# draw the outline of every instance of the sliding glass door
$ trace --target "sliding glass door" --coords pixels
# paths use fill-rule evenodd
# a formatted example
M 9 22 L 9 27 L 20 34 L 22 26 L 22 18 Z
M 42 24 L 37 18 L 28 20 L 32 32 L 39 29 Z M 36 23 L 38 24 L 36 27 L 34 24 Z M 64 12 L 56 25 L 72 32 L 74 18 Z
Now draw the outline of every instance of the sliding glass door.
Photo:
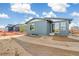
M 66 27 L 67 29 L 66 22 L 61 22 L 60 28 L 61 32 L 63 32 L 67 30 Z
M 60 33 L 61 32 L 62 33 L 66 31 L 67 29 L 66 22 L 56 22 L 54 23 L 53 23 L 51 28 L 51 32 L 56 33 Z
M 54 28 L 53 26 L 54 30 L 54 33 L 59 33 L 60 29 L 59 30 L 60 25 L 59 27 L 60 24 L 58 23 L 54 23 Z

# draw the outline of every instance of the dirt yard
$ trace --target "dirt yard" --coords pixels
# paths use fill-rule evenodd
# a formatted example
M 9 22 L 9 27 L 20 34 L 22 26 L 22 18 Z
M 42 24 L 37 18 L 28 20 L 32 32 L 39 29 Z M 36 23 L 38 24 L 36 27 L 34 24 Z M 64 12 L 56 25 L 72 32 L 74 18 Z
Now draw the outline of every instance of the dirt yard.
M 8 39 L 0 39 L 0 48 L 1 46 L 0 51 L 0 55 L 3 56 L 70 56 L 74 55 L 75 56 L 79 56 L 79 41 L 77 40 L 70 39 L 65 36 L 61 37 L 63 36 L 28 36 L 24 35 L 22 36 L 16 37 L 12 37 Z
M 41 45 L 30 43 L 27 42 L 27 43 L 23 41 L 19 40 L 16 40 L 21 46 L 33 56 L 79 56 L 79 52 L 70 51 L 56 48 L 52 47 L 48 47 L 48 46 Z
M 53 39 L 51 40 L 55 39 L 53 40 L 60 41 L 71 42 L 79 42 L 79 40 L 77 40 L 71 39 L 66 36 L 53 36 Z
M 0 56 L 14 56 L 27 55 L 32 55 L 30 54 L 21 47 L 12 37 L 12 39 L 8 39 L 0 40 Z
M 29 51 L 30 54 L 32 54 L 33 56 L 43 56 L 43 55 L 45 56 L 48 55 L 48 56 L 53 56 L 54 55 L 54 56 L 57 56 L 58 55 L 58 56 L 61 56 L 61 55 L 64 56 L 65 55 L 65 56 L 76 55 L 76 56 L 78 55 L 79 56 L 79 48 L 78 47 L 79 47 L 79 43 L 75 40 L 72 39 L 72 40 L 70 40 L 68 41 L 68 40 L 66 41 L 64 40 L 64 41 L 60 40 L 57 41 L 57 39 L 55 40 L 52 36 L 22 36 L 22 37 L 18 37 L 18 38 L 16 38 L 16 42 L 18 42 L 26 51 Z M 58 38 L 58 37 L 57 38 Z
M 0 36 L 8 36 L 19 35 L 23 34 L 24 33 L 18 32 L 10 32 L 4 31 L 0 31 Z

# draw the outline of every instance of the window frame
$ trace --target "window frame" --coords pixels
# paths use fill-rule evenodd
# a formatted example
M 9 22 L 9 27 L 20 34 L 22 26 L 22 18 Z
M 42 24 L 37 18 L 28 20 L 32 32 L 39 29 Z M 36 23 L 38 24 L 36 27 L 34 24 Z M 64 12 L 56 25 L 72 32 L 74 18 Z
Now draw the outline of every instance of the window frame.
M 60 24 L 61 28 L 60 26 L 61 31 L 66 31 L 66 26 L 67 28 L 66 22 L 61 22 L 61 26 Z
M 36 29 L 35 23 L 31 23 L 30 25 L 30 29 L 31 31 L 35 31 Z

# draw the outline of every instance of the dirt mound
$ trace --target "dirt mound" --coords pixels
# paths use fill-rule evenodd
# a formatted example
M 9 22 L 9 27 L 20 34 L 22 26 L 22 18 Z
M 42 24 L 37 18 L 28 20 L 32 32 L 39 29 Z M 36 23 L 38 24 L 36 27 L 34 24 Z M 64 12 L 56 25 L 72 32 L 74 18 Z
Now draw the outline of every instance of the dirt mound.
M 77 27 L 72 27 L 70 31 L 72 34 L 79 34 L 79 27 L 75 26 Z
M 74 42 L 79 42 L 79 40 L 77 40 L 71 39 L 66 36 L 59 36 L 55 35 L 57 36 L 53 36 L 53 40 L 62 41 Z

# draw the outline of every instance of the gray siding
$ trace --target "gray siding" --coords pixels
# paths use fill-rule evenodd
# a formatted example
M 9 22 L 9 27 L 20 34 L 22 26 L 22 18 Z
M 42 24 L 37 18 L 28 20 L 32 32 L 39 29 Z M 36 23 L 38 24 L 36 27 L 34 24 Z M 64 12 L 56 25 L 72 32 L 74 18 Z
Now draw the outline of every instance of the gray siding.
M 49 34 L 48 33 L 47 28 L 47 21 L 38 21 L 36 22 L 28 23 L 26 27 L 26 29 L 27 33 L 32 34 L 45 35 Z M 35 25 L 35 31 L 31 31 L 30 28 L 30 24 L 31 24 L 34 23 Z
M 66 23 L 66 30 L 65 31 L 61 31 L 61 29 L 60 30 L 59 36 L 60 35 L 68 35 L 69 33 L 69 21 L 65 21 Z M 60 23 L 60 28 L 61 28 L 61 24 Z
M 26 31 L 28 34 L 32 34 L 45 35 L 49 35 L 50 32 L 51 34 L 51 23 L 50 23 L 46 21 L 36 21 L 34 22 L 30 22 L 27 24 L 26 25 Z M 59 22 L 59 23 L 60 29 L 59 27 L 60 31 L 60 32 L 55 34 L 60 35 L 68 35 L 69 33 L 69 21 L 63 21 L 66 22 L 66 30 L 65 31 L 61 31 L 61 22 Z M 31 31 L 30 29 L 30 25 L 33 23 L 35 24 L 35 31 Z
M 47 32 L 48 36 L 50 32 L 51 34 L 51 23 L 47 22 Z

